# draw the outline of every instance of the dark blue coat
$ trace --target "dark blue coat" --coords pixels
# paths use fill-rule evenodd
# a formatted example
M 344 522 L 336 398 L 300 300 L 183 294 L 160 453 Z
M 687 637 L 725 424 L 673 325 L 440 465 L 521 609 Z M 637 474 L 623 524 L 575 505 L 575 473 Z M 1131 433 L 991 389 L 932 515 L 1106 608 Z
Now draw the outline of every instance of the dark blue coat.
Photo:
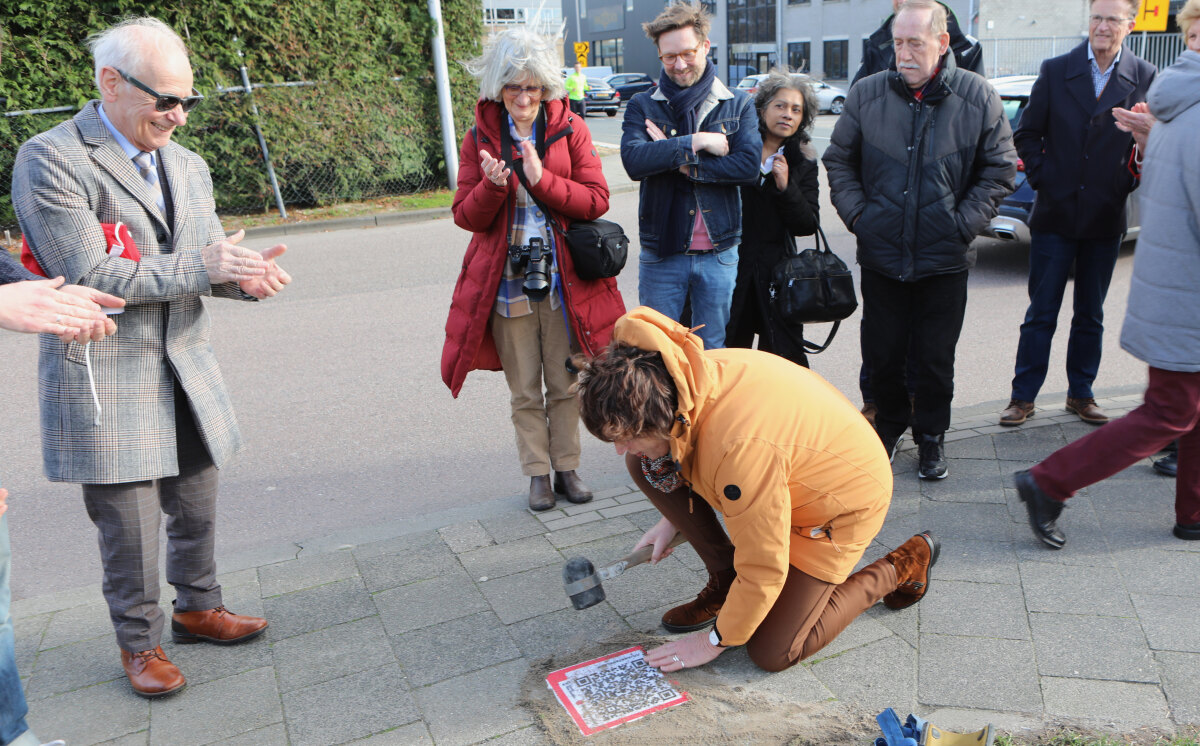
M 1071 239 L 1102 239 L 1120 236 L 1126 231 L 1125 201 L 1137 183 L 1127 166 L 1134 142 L 1131 134 L 1118 130 L 1112 112 L 1113 107 L 1129 108 L 1145 99 L 1157 69 L 1125 48 L 1099 100 L 1095 97 L 1088 57 L 1087 40 L 1068 53 L 1044 61 L 1013 139 L 1030 183 L 1037 192 L 1030 226 L 1032 230 L 1057 233 Z

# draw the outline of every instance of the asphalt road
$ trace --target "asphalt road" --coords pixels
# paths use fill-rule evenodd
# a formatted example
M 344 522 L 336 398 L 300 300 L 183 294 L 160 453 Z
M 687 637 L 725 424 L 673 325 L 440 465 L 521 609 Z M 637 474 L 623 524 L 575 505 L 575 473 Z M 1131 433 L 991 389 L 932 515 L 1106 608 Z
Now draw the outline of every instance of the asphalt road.
M 405 225 L 292 236 L 283 262 L 296 279 L 283 295 L 262 304 L 208 301 L 214 320 L 214 342 L 249 448 L 223 475 L 219 514 L 218 557 L 243 556 L 264 547 L 356 529 L 387 526 L 392 535 L 440 511 L 522 503 L 528 483 L 518 467 L 503 375 L 484 372 L 471 373 L 458 400 L 451 399 L 438 373 L 444 321 L 468 235 L 446 218 Z M 41 475 L 36 394 L 36 340 L 24 335 L 0 334 L 0 366 L 8 384 L 0 390 L 0 431 L 4 436 L 0 478 L 12 493 L 9 516 L 14 550 L 13 589 L 17 599 L 99 582 L 100 576 L 94 529 L 85 515 L 78 486 L 48 483 Z M 958 350 L 956 405 L 966 405 L 1008 398 L 1019 325 L 1026 305 L 1024 248 L 987 242 L 980 246 L 978 267 L 971 274 L 966 324 Z M 1118 338 L 1133 256 L 1128 248 L 1121 254 L 1106 308 L 1109 323 L 1098 390 L 1145 382 L 1145 366 L 1118 349 Z M 858 404 L 858 314 L 844 322 L 831 349 L 812 359 L 812 366 Z M 585 432 L 582 475 L 597 490 L 627 483 L 620 458 Z M 853 243 L 823 195 L 824 223 L 833 248 L 852 264 Z M 609 217 L 623 224 L 636 243 L 636 191 L 614 195 Z M 1064 345 L 1060 333 L 1044 392 L 1065 392 Z M 628 306 L 637 305 L 636 244 L 619 282 Z M 618 141 L 620 118 L 589 117 L 597 142 Z M 611 185 L 628 184 L 615 154 L 603 159 Z M 260 237 L 246 243 L 262 249 L 277 241 Z M 818 138 L 832 126 L 833 117 L 821 117 Z M 1069 306 L 1060 318 L 1060 329 L 1069 324 Z

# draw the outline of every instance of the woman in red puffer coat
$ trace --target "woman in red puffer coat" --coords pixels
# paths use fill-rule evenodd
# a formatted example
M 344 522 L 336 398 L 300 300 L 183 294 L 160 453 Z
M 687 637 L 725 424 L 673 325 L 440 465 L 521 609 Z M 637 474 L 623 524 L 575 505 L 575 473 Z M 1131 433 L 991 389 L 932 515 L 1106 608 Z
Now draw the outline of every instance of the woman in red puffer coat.
M 556 492 L 579 504 L 593 497 L 577 474 L 580 452 L 577 405 L 570 390 L 575 377 L 566 362 L 574 351 L 592 355 L 608 343 L 616 320 L 625 309 L 614 279 L 583 281 L 577 275 L 563 235 L 573 221 L 595 220 L 608 210 L 609 191 L 585 121 L 569 111 L 553 42 L 521 27 L 497 35 L 480 58 L 467 65 L 480 80 L 481 97 L 477 105 L 475 124 L 462 143 L 457 190 L 452 209 L 456 225 L 473 232 L 451 302 L 441 366 L 442 378 L 456 398 L 469 370 L 504 370 L 511 394 L 512 415 L 523 472 L 531 477 L 530 507 L 538 511 L 554 507 Z M 523 248 L 524 264 L 511 262 L 509 247 Z M 550 252 L 544 265 L 536 262 L 541 246 Z

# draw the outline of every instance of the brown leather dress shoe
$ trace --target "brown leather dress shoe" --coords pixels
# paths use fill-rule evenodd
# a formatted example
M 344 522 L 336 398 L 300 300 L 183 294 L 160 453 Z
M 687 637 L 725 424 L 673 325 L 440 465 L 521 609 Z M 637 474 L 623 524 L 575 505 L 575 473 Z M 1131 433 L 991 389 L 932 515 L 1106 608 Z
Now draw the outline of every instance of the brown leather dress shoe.
M 122 649 L 121 654 L 122 665 L 135 693 L 142 697 L 153 698 L 168 695 L 180 690 L 187 684 L 185 678 L 179 669 L 167 659 L 161 647 L 133 653 Z
M 940 546 L 929 531 L 925 531 L 915 536 L 884 557 L 896 568 L 898 583 L 896 590 L 884 596 L 884 604 L 890 609 L 902 609 L 913 605 L 922 599 L 928 589 L 929 571 L 936 562 L 940 551 Z
M 731 568 L 710 576 L 707 584 L 693 601 L 676 607 L 666 612 L 662 618 L 662 626 L 668 631 L 674 633 L 688 632 L 700 629 L 714 622 L 728 594 L 731 585 L 736 576 L 736 570 Z
M 239 643 L 257 637 L 269 626 L 267 620 L 262 618 L 235 614 L 228 611 L 223 605 L 213 609 L 198 611 L 174 612 L 171 623 L 173 640 L 178 644 L 191 644 L 203 641 L 223 645 Z
M 582 481 L 575 470 L 561 472 L 556 471 L 554 477 L 554 492 L 558 494 L 564 494 L 571 503 L 579 504 L 590 502 L 593 498 L 593 493 Z
M 1006 409 L 1002 411 L 999 420 L 999 424 L 1003 426 L 1017 426 L 1022 424 L 1029 418 L 1034 416 L 1035 407 L 1033 402 L 1011 399 Z
M 549 475 L 533 476 L 531 478 L 529 498 L 529 508 L 535 511 L 543 511 L 555 507 L 555 496 L 552 490 Z
M 1108 422 L 1109 418 L 1097 404 L 1094 398 L 1081 398 L 1077 399 L 1068 397 L 1065 406 L 1066 411 L 1074 413 L 1083 421 L 1089 424 L 1101 425 Z

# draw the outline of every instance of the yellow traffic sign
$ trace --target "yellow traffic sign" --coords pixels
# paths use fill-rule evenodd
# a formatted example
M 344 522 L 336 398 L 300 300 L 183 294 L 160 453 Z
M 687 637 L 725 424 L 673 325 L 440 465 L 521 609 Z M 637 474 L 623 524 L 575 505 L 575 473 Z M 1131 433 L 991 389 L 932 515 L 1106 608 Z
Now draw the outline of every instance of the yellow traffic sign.
M 1168 22 L 1169 8 L 1169 0 L 1142 0 L 1141 7 L 1134 27 L 1134 31 L 1166 31 Z
M 574 42 L 574 50 L 577 61 L 580 65 L 586 66 L 590 44 L 591 43 L 585 41 L 583 42 Z

